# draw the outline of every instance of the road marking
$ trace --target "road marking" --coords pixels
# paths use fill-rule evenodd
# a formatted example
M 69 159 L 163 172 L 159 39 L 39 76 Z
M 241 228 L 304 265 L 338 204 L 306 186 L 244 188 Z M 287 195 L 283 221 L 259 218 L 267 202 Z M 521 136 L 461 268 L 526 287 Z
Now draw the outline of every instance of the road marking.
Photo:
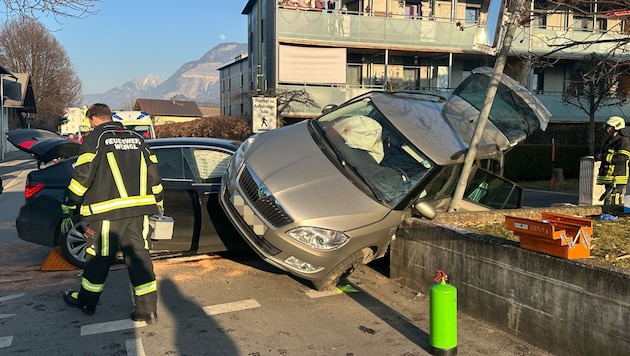
M 81 326 L 81 336 L 93 335 L 96 334 L 110 332 L 136 328 L 146 326 L 146 322 L 143 321 L 141 322 L 134 321 L 130 319 L 120 320 L 100 323 L 94 324 L 90 324 Z
M 135 339 L 130 339 L 126 340 L 126 345 L 127 355 L 132 356 L 145 356 L 145 354 L 143 346 L 142 341 L 139 337 Z
M 2 319 L 10 317 L 15 316 L 15 314 L 0 314 L 0 319 Z
M 26 294 L 24 293 L 17 293 L 19 294 L 14 294 L 3 297 L 0 297 L 0 302 L 2 302 L 13 299 L 17 298 L 22 297 Z
M 204 312 L 209 316 L 214 315 L 236 311 L 255 308 L 262 306 L 254 299 L 248 299 L 244 300 L 235 302 L 220 304 L 209 306 L 203 307 Z
M 0 337 L 0 348 L 4 348 L 8 347 L 12 344 L 13 338 L 13 336 L 8 336 L 4 337 Z

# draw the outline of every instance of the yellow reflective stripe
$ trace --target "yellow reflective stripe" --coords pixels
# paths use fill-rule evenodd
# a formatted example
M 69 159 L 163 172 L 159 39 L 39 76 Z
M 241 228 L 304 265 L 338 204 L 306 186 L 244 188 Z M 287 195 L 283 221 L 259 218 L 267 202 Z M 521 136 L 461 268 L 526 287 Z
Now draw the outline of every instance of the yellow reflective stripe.
M 86 216 L 102 213 L 118 209 L 127 208 L 137 206 L 155 205 L 156 201 L 154 195 L 148 196 L 138 196 L 123 198 L 117 198 L 99 203 L 95 203 L 88 206 L 82 206 L 80 211 L 81 215 Z
M 94 284 L 89 281 L 84 277 L 82 278 L 82 282 L 81 284 L 84 289 L 90 292 L 97 293 L 98 293 L 102 292 L 104 288 L 104 284 Z
M 143 220 L 143 226 L 142 233 L 144 244 L 144 248 L 148 250 L 149 246 L 148 239 L 150 231 L 150 223 L 148 215 L 144 215 Z
M 140 172 L 140 194 L 142 195 L 146 195 L 147 193 L 147 166 L 145 160 L 144 155 L 141 155 Z
M 80 184 L 77 180 L 73 178 L 70 182 L 68 189 L 76 195 L 79 196 L 83 196 L 87 190 L 87 188 Z
M 109 256 L 110 238 L 109 232 L 110 230 L 110 225 L 111 225 L 109 220 L 103 220 L 102 222 L 101 235 L 101 256 Z
M 75 163 L 75 167 L 83 164 L 92 162 L 95 156 L 95 154 L 90 152 L 86 152 L 86 153 L 81 154 L 77 159 Z
M 152 193 L 154 194 L 158 194 L 162 192 L 163 191 L 163 187 L 162 184 L 159 184 L 152 187 Z
M 155 154 L 151 154 L 149 157 L 150 161 L 154 163 L 155 164 L 159 163 L 158 162 L 157 157 Z
M 128 196 L 122 177 L 120 170 L 118 166 L 113 152 L 108 152 L 106 155 L 116 186 L 120 196 L 124 198 L 128 197 Z
M 156 292 L 157 290 L 157 284 L 155 280 L 152 281 L 138 286 L 134 286 L 135 295 L 137 296 L 141 296 L 152 292 Z

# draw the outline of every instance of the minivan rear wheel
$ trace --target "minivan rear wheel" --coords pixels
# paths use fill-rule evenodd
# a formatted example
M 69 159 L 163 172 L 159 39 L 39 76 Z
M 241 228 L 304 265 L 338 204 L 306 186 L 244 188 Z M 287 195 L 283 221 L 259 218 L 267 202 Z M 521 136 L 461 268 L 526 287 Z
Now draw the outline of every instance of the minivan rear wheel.
M 334 290 L 341 279 L 345 278 L 350 275 L 363 260 L 363 255 L 362 251 L 357 251 L 345 259 L 330 271 L 324 278 L 311 281 L 316 290 L 321 291 Z
M 86 240 L 84 236 L 87 225 L 78 215 L 73 218 L 73 225 L 67 234 L 61 234 L 59 244 L 63 256 L 69 263 L 78 268 L 83 269 L 85 265 L 86 249 Z

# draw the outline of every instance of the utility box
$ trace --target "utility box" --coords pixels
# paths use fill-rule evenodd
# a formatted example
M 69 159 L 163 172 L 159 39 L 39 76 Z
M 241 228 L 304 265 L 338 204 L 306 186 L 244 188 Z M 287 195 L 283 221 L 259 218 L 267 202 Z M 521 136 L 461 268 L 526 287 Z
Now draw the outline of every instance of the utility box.
M 505 217 L 505 223 L 506 229 L 513 231 L 515 235 L 519 236 L 521 248 L 536 251 L 555 256 L 569 259 L 586 258 L 590 257 L 590 245 L 593 229 L 593 223 L 590 219 L 566 215 L 547 212 L 543 212 L 540 219 L 533 219 L 508 216 Z
M 598 173 L 601 163 L 600 161 L 595 161 L 593 156 L 586 156 L 580 158 L 579 185 L 579 196 L 578 205 L 603 205 L 603 201 L 599 201 L 599 197 L 606 191 L 603 185 L 597 185 L 596 182 Z

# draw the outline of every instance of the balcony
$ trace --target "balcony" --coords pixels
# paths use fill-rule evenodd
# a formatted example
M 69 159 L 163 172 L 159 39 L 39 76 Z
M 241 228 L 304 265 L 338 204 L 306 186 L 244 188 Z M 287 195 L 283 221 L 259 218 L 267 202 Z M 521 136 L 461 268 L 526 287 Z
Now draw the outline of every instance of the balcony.
M 350 13 L 344 14 L 286 9 L 278 8 L 276 23 L 277 38 L 279 42 L 321 45 L 339 47 L 372 48 L 376 47 L 397 50 L 463 53 L 479 53 L 473 49 L 474 38 L 477 27 L 475 24 L 466 24 L 459 26 L 447 19 L 424 19 L 420 18 L 369 16 L 364 13 Z M 557 46 L 573 41 L 585 42 L 599 40 L 612 40 L 625 36 L 593 31 L 533 28 L 531 40 L 532 52 L 538 55 L 546 54 Z M 605 52 L 617 47 L 617 43 L 613 42 L 596 44 L 589 47 L 579 46 L 561 51 L 554 56 L 571 57 L 580 57 L 592 52 Z M 512 46 L 512 52 L 526 54 L 530 45 L 528 38 L 528 29 L 522 27 L 517 30 Z

